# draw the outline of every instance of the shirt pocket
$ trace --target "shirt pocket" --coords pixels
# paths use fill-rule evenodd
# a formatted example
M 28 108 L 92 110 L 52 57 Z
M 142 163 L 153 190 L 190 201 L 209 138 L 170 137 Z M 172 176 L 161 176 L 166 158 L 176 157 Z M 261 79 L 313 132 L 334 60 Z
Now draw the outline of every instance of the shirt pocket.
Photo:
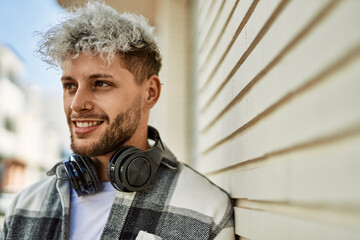
M 139 231 L 139 232 L 135 240 L 162 240 L 162 238 L 156 235 L 149 233 L 148 233 L 144 231 Z

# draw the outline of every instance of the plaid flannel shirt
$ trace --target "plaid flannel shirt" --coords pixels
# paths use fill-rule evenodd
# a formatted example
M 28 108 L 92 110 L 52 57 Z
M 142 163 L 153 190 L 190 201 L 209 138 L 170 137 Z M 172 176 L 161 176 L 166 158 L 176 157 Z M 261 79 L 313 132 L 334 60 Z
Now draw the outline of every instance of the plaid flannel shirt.
M 228 195 L 203 176 L 184 164 L 177 162 L 178 170 L 173 170 L 161 165 L 158 170 L 154 183 L 143 191 L 136 193 L 117 192 L 116 196 L 101 237 L 102 240 L 125 239 L 208 239 L 234 239 L 233 216 L 233 209 Z M 65 173 L 63 164 L 57 166 L 53 175 L 27 188 L 18 195 L 7 213 L 0 239 L 60 239 L 65 240 L 69 239 L 70 207 L 70 185 Z

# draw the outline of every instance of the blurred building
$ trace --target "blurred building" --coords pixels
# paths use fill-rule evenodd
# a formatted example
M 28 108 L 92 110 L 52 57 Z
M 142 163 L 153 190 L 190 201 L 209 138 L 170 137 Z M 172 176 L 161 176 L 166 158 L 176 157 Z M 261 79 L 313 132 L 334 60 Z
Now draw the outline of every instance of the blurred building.
M 24 69 L 24 65 L 20 59 L 10 47 L 5 45 L 0 45 L 0 193 L 0 214 L 3 213 L 5 208 L 12 196 L 26 186 L 38 180 L 44 176 L 44 171 L 52 165 L 60 160 L 61 147 L 57 135 L 41 116 L 42 106 L 41 94 L 34 87 L 24 85 L 23 79 L 25 75 Z

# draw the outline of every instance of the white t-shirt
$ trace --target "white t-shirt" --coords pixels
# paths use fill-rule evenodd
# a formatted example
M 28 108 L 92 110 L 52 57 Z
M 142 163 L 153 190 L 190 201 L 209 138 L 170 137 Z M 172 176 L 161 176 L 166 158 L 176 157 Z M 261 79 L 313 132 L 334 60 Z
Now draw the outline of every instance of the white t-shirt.
M 70 222 L 70 240 L 79 239 L 100 239 L 101 235 L 103 231 L 113 203 L 115 198 L 116 193 L 116 189 L 112 186 L 110 182 L 104 182 L 102 191 L 99 192 L 92 195 L 83 195 L 79 198 L 74 189 L 72 189 L 71 201 Z

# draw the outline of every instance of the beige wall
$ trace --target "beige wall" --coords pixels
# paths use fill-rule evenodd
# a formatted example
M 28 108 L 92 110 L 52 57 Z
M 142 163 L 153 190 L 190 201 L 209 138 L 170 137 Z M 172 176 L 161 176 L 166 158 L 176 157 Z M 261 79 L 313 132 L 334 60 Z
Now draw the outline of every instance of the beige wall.
M 161 51 L 163 58 L 163 65 L 160 74 L 160 79 L 163 84 L 162 89 L 162 93 L 159 101 L 152 111 L 150 118 L 150 123 L 157 127 L 161 134 L 163 140 L 174 153 L 180 161 L 186 162 L 190 162 L 190 119 L 189 110 L 192 104 L 190 92 L 189 61 L 190 55 L 189 43 L 190 43 L 189 13 L 190 11 L 188 1 L 184 0 L 171 1 L 165 0 L 157 0 L 157 14 L 155 20 L 156 28 L 159 36 Z
M 197 49 L 194 53 L 196 60 L 198 148 L 199 159 L 195 162 L 197 168 L 230 193 L 235 202 L 236 234 L 243 239 L 360 239 L 360 110 L 359 106 L 360 100 L 360 1 L 354 0 L 336 1 L 326 0 L 308 1 L 296 0 L 290 1 L 282 0 L 199 0 L 195 9 L 196 23 L 196 40 Z

